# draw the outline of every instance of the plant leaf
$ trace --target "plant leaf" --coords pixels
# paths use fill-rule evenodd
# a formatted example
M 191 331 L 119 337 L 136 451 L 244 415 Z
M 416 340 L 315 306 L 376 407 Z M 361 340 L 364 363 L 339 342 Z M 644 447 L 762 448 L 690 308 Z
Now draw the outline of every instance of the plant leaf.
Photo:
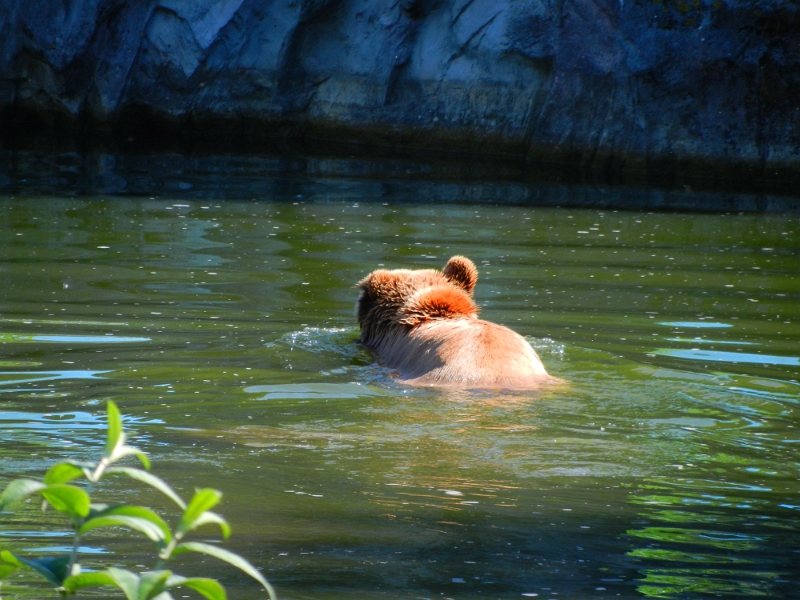
M 146 453 L 141 451 L 137 451 L 136 455 L 142 464 L 145 470 L 149 470 L 151 466 L 150 460 Z
M 166 590 L 166 583 L 168 579 L 173 573 L 167 570 L 146 572 L 141 574 L 139 585 L 138 600 L 151 600 Z
M 98 510 L 92 510 L 79 531 L 80 534 L 100 526 L 106 526 L 106 524 L 100 525 L 93 525 L 95 519 L 123 517 L 140 519 L 147 522 L 151 526 L 157 529 L 154 533 L 157 537 L 152 537 L 148 532 L 143 529 L 137 529 L 137 527 L 131 527 L 144 533 L 154 541 L 163 541 L 167 543 L 171 542 L 172 536 L 171 531 L 169 527 L 161 518 L 157 513 L 143 506 L 127 505 L 119 505 L 110 507 L 106 505 L 93 505 L 92 508 Z M 123 526 L 128 526 L 121 523 L 119 524 Z
M 18 501 L 46 487 L 46 484 L 32 479 L 16 479 L 9 483 L 0 495 L 0 510 L 5 510 L 6 506 Z
M 0 580 L 5 578 L 19 568 L 13 565 L 2 562 L 0 562 Z
M 142 463 L 145 469 L 149 470 L 150 466 L 150 461 L 146 454 L 137 448 L 124 444 L 120 444 L 112 453 L 109 458 L 109 462 L 114 463 L 129 455 L 136 455 Z
M 13 555 L 15 559 L 36 571 L 56 587 L 61 586 L 65 578 L 69 575 L 68 571 L 70 560 L 70 555 L 63 555 L 52 557 L 41 557 L 34 559 L 30 559 L 19 556 L 13 553 L 8 553 Z
M 181 517 L 176 530 L 176 537 L 194 529 L 196 520 L 204 513 L 218 504 L 222 496 L 221 492 L 217 490 L 209 488 L 204 488 L 196 491 L 189 504 Z
M 167 587 L 171 588 L 180 586 L 184 586 L 194 590 L 210 600 L 227 600 L 227 595 L 223 586 L 213 579 L 195 577 L 191 578 L 187 578 L 177 575 L 172 575 L 167 582 Z
M 113 401 L 109 400 L 107 403 L 107 438 L 104 455 L 110 458 L 119 444 L 124 443 L 124 436 L 122 430 L 122 425 L 120 412 L 117 406 Z
M 106 474 L 124 474 L 134 479 L 141 481 L 162 492 L 171 499 L 182 509 L 186 509 L 186 504 L 174 490 L 164 481 L 146 471 L 140 469 L 127 467 L 111 467 L 106 470 Z
M 7 550 L 2 550 L 0 553 L 0 560 L 6 563 L 10 564 L 14 566 L 19 567 L 23 566 L 23 563 L 11 552 Z
M 18 568 L 24 566 L 24 563 L 20 562 L 12 553 L 6 550 L 0 551 L 0 579 L 3 579 Z
M 256 568 L 245 559 L 234 553 L 219 547 L 204 543 L 196 542 L 185 542 L 177 545 L 172 554 L 174 556 L 187 552 L 196 552 L 209 555 L 224 561 L 238 568 L 253 578 L 261 584 L 267 592 L 271 600 L 278 600 L 274 590 L 270 584 Z
M 145 572 L 140 575 L 125 569 L 113 568 L 104 571 L 117 587 L 123 590 L 128 600 L 153 600 L 157 598 L 163 600 L 171 597 L 166 591 L 166 582 L 173 574 L 168 570 Z
M 111 567 L 104 572 L 113 580 L 115 585 L 121 589 L 129 600 L 138 600 L 139 583 L 140 579 L 139 575 L 128 570 Z
M 76 467 L 80 468 L 85 477 L 90 481 L 92 480 L 92 475 L 98 466 L 97 463 L 85 461 L 79 461 L 71 459 L 67 459 L 65 462 Z
M 66 483 L 80 476 L 85 473 L 79 466 L 69 463 L 58 463 L 49 468 L 43 480 L 44 484 L 53 484 Z
M 63 582 L 63 586 L 69 593 L 75 593 L 79 588 L 94 586 L 112 586 L 119 587 L 113 577 L 106 572 L 88 572 L 68 577 Z
M 79 530 L 79 534 L 83 534 L 95 529 L 103 527 L 124 527 L 141 532 L 151 540 L 159 544 L 165 544 L 165 537 L 162 529 L 150 521 L 145 519 L 122 515 L 116 515 L 114 516 L 102 517 L 96 518 L 84 523 Z
M 83 489 L 69 484 L 52 484 L 38 491 L 50 505 L 60 512 L 66 513 L 75 519 L 86 517 L 89 513 L 90 509 L 90 497 Z
M 230 526 L 225 519 L 218 514 L 210 511 L 206 511 L 196 518 L 191 527 L 192 530 L 209 523 L 214 523 L 219 525 L 222 531 L 223 536 L 226 540 L 230 536 L 231 532 Z

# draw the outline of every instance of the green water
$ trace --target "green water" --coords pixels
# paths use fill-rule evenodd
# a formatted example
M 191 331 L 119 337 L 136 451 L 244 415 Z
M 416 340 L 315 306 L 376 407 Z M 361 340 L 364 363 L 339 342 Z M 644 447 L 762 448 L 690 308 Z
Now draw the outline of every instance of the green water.
M 224 490 L 221 511 L 235 531 L 227 546 L 261 568 L 283 598 L 792 598 L 800 585 L 800 419 L 800 220 L 797 215 L 667 214 L 451 203 L 437 206 L 418 203 L 432 184 L 387 190 L 374 181 L 275 179 L 245 200 L 232 200 L 212 184 L 160 196 L 38 195 L 21 188 L 0 200 L 0 479 L 39 475 L 56 458 L 89 458 L 103 448 L 105 400 L 119 403 L 136 445 L 151 454 L 155 471 L 185 495 L 204 485 Z M 484 318 L 508 325 L 527 337 L 551 372 L 570 384 L 547 392 L 508 394 L 406 389 L 356 343 L 354 283 L 375 267 L 440 267 L 454 253 L 469 256 L 481 269 L 476 294 Z M 71 538 L 44 531 L 58 519 L 31 506 L 0 517 L 0 546 L 36 552 L 68 547 Z M 85 565 L 152 566 L 148 544 L 121 530 L 100 530 L 84 539 Z M 213 560 L 180 562 L 177 571 L 219 577 L 234 598 L 259 598 L 256 583 Z M 155 493 L 110 481 L 97 492 L 106 499 L 169 508 Z M 44 597 L 44 592 L 11 586 L 3 597 Z M 34 584 L 32 574 L 14 582 Z

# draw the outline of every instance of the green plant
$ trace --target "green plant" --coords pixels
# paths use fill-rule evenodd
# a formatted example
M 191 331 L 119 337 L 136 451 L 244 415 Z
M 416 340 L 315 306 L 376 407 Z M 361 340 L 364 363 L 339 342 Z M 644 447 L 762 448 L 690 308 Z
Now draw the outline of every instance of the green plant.
M 170 589 L 179 586 L 193 589 L 209 600 L 226 600 L 226 591 L 215 579 L 199 577 L 184 577 L 164 568 L 170 559 L 182 553 L 191 552 L 209 555 L 235 566 L 259 582 L 272 600 L 277 600 L 274 590 L 263 576 L 245 559 L 216 545 L 183 540 L 186 535 L 202 525 L 211 524 L 219 526 L 225 539 L 230 536 L 230 527 L 222 517 L 210 510 L 221 500 L 221 492 L 210 488 L 198 489 L 188 504 L 163 480 L 149 473 L 150 461 L 143 452 L 126 444 L 119 409 L 110 400 L 107 407 L 108 431 L 104 454 L 97 463 L 70 461 L 58 463 L 49 468 L 42 481 L 31 479 L 12 480 L 0 495 L 0 512 L 11 504 L 35 494 L 43 498 L 43 509 L 49 505 L 69 518 L 74 534 L 71 554 L 26 558 L 8 550 L 0 550 L 0 580 L 21 567 L 30 567 L 53 585 L 62 598 L 88 586 L 115 586 L 121 589 L 129 600 L 171 600 Z M 91 531 L 103 527 L 122 527 L 139 532 L 157 544 L 157 556 L 154 570 L 140 573 L 118 568 L 109 568 L 104 571 L 81 572 L 78 556 L 80 539 Z M 183 511 L 175 528 L 171 529 L 157 513 L 143 506 L 127 505 L 111 505 L 93 503 L 89 495 L 103 476 L 123 475 L 147 484 L 165 494 Z M 144 469 L 114 465 L 131 454 L 138 457 Z M 68 482 L 84 476 L 88 483 L 83 488 Z

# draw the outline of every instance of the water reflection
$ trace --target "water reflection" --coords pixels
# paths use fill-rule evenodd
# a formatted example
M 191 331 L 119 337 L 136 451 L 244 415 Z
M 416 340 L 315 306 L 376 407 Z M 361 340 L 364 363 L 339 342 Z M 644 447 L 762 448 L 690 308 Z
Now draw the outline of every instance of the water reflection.
M 2 422 L 7 432 L 14 428 L 37 430 L 48 430 L 65 434 L 83 429 L 100 430 L 105 428 L 105 421 L 89 412 L 71 413 L 52 413 L 40 414 L 8 411 L 2 413 Z
M 47 447 L 55 443 L 60 448 L 77 445 L 92 447 L 104 439 L 106 427 L 105 418 L 100 414 L 86 411 L 41 413 L 7 410 L 0 413 L 0 429 L 4 434 L 4 443 L 9 444 L 10 455 L 16 455 L 28 444 Z M 126 416 L 124 420 L 127 427 L 131 428 L 141 424 L 153 424 L 161 421 Z
M 758 354 L 702 350 L 678 349 L 657 349 L 652 351 L 654 354 L 698 361 L 702 362 L 707 361 L 739 363 L 752 363 L 766 365 L 781 365 L 800 366 L 800 358 L 787 356 L 774 356 Z
M 53 554 L 66 553 L 71 552 L 73 548 L 70 544 L 69 546 L 46 546 L 27 548 L 21 548 L 22 552 L 40 553 L 48 556 Z M 105 548 L 101 548 L 89 546 L 78 546 L 78 552 L 82 554 L 108 554 L 111 552 Z
M 61 343 L 79 343 L 101 344 L 110 343 L 131 343 L 151 341 L 151 338 L 143 337 L 124 337 L 108 335 L 103 336 L 81 335 L 58 335 L 54 334 L 44 335 L 12 334 L 0 334 L 0 343 L 48 342 Z
M 13 385 L 27 383 L 37 383 L 48 381 L 67 379 L 97 379 L 102 375 L 111 371 L 92 371 L 70 370 L 65 370 L 61 371 L 13 371 L 0 372 L 0 385 Z M 20 390 L 0 390 L 1 391 L 16 392 Z
M 688 321 L 681 321 L 679 322 L 663 322 L 658 324 L 678 328 L 702 329 L 707 328 L 716 329 L 723 328 L 729 328 L 733 325 L 726 323 L 719 323 L 703 321 L 694 322 Z
M 253 386 L 245 388 L 245 392 L 263 394 L 259 399 L 264 400 L 282 399 L 283 400 L 292 399 L 317 400 L 344 399 L 366 398 L 379 395 L 386 395 L 386 392 L 356 383 L 346 384 L 298 384 Z
M 784 597 L 794 584 L 797 574 L 793 540 L 797 533 L 795 519 L 782 503 L 783 490 L 793 488 L 796 477 L 797 460 L 781 463 L 794 453 L 781 445 L 797 443 L 789 407 L 797 402 L 796 384 L 721 374 L 716 376 L 719 385 L 700 384 L 702 388 L 693 390 L 692 399 L 707 412 L 727 416 L 726 420 L 717 422 L 712 432 L 693 424 L 687 427 L 695 435 L 705 432 L 687 463 L 672 465 L 676 472 L 642 482 L 628 501 L 640 507 L 639 521 L 646 525 L 626 531 L 632 540 L 640 541 L 627 554 L 640 562 L 638 590 L 646 596 L 662 598 L 680 598 L 698 595 Z M 728 395 L 727 390 L 738 393 L 742 385 L 752 387 L 755 393 L 737 397 Z M 735 565 L 735 569 L 719 568 L 715 565 Z
M 717 344 L 724 345 L 758 345 L 754 342 L 724 340 L 720 340 L 697 338 L 667 338 L 667 341 L 698 344 L 709 344 L 713 345 Z
M 651 482 L 632 498 L 632 502 L 641 506 L 640 518 L 654 526 L 628 530 L 628 535 L 647 545 L 627 552 L 641 563 L 638 591 L 649 597 L 665 598 L 692 597 L 696 594 L 715 594 L 723 597 L 752 596 L 782 598 L 796 576 L 796 557 L 792 557 L 792 539 L 795 534 L 795 525 L 791 515 L 772 504 L 769 488 L 746 485 L 712 486 L 730 493 L 704 494 L 710 481 L 696 481 L 688 473 L 686 478 Z

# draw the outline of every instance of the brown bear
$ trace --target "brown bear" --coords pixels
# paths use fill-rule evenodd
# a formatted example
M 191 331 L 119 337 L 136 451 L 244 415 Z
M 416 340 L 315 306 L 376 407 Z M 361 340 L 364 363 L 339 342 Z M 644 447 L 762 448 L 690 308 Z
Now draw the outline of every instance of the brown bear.
M 357 284 L 361 291 L 356 308 L 361 333 L 359 341 L 377 354 L 388 367 L 397 370 L 403 383 L 419 386 L 452 386 L 471 388 L 535 389 L 559 380 L 548 375 L 538 356 L 524 338 L 506 327 L 479 319 L 472 295 L 478 276 L 476 266 L 464 256 L 453 256 L 441 272 L 433 269 L 415 270 L 375 270 Z

